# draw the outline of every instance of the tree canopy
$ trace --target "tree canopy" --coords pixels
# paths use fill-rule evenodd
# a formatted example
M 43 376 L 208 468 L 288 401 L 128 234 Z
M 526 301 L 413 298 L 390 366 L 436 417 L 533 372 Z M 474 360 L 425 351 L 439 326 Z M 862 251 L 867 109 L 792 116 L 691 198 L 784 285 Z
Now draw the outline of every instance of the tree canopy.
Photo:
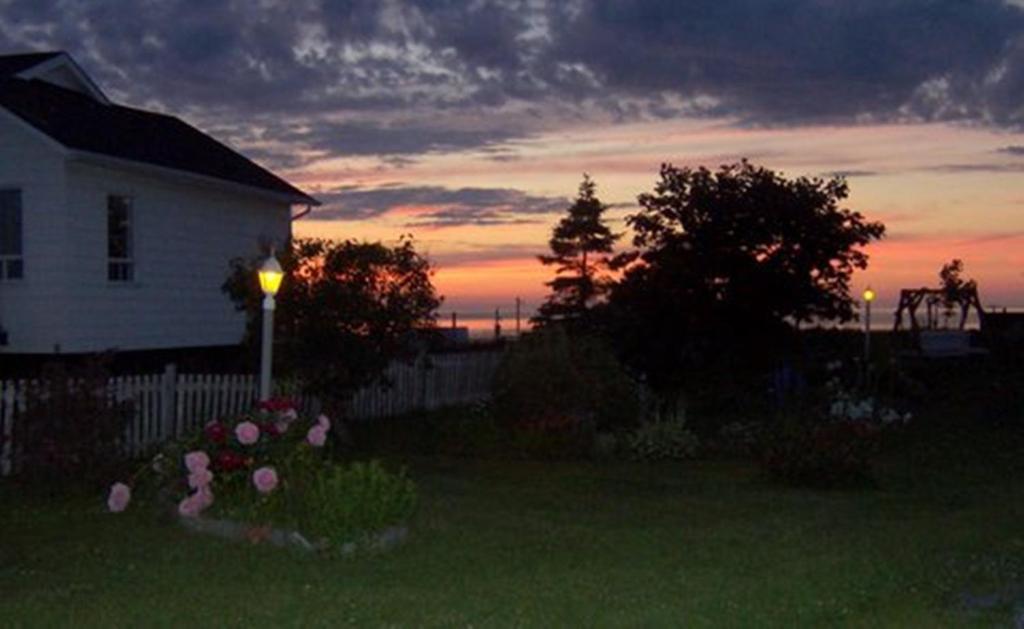
M 885 227 L 839 205 L 849 195 L 845 179 L 790 178 L 744 161 L 712 171 L 663 165 L 654 192 L 639 195 L 640 211 L 626 219 L 634 232 L 634 251 L 617 259 L 625 274 L 612 291 L 611 304 L 619 342 L 625 356 L 663 387 L 679 387 L 680 368 L 700 366 L 726 353 L 743 360 L 750 357 L 764 358 L 794 323 L 810 321 L 847 321 L 856 316 L 855 303 L 850 294 L 850 280 L 854 270 L 866 268 L 868 257 L 860 248 L 883 236 Z
M 390 362 L 413 348 L 415 331 L 433 326 L 441 300 L 431 282 L 432 271 L 428 260 L 416 251 L 412 239 L 403 237 L 393 248 L 380 243 L 315 239 L 295 239 L 277 256 L 286 275 L 276 299 L 275 326 L 275 370 L 300 377 L 309 390 L 333 399 L 338 399 L 379 377 Z M 262 257 L 252 260 L 236 259 L 231 262 L 231 272 L 223 287 L 239 309 L 248 312 L 247 341 L 255 346 L 259 341 L 262 296 L 255 271 L 262 262 Z
M 555 266 L 556 277 L 545 284 L 551 288 L 551 292 L 539 309 L 534 322 L 542 325 L 558 322 L 571 323 L 583 319 L 593 305 L 607 293 L 610 285 L 607 272 L 614 243 L 619 237 L 604 222 L 603 215 L 607 208 L 596 195 L 596 183 L 585 173 L 576 199 L 553 230 L 549 243 L 551 254 L 538 256 L 542 264 Z

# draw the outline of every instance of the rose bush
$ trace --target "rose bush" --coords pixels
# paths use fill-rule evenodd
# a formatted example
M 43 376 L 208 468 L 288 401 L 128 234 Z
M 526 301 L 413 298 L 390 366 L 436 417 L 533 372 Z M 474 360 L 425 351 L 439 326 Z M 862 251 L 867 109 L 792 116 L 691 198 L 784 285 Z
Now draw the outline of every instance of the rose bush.
M 135 487 L 151 488 L 167 502 L 175 502 L 178 515 L 185 518 L 208 516 L 241 522 L 261 531 L 273 526 L 313 533 L 333 547 L 339 547 L 359 532 L 361 519 L 341 524 L 338 508 L 320 503 L 358 496 L 357 503 L 346 505 L 345 509 L 378 514 L 374 522 L 394 523 L 408 517 L 416 496 L 405 474 L 392 474 L 374 463 L 372 483 L 356 483 L 364 477 L 347 473 L 361 464 L 346 466 L 331 462 L 324 454 L 329 448 L 330 419 L 323 415 L 314 419 L 303 419 L 288 401 L 275 399 L 261 404 L 254 412 L 239 417 L 209 422 L 191 438 L 171 445 L 142 467 L 130 480 L 113 483 L 107 499 L 108 510 L 115 513 L 126 510 Z
M 319 464 L 323 464 L 321 453 L 326 445 L 330 422 L 324 415 L 313 421 L 303 421 L 288 400 L 275 399 L 260 404 L 253 412 L 236 418 L 211 421 L 191 439 L 172 445 L 141 469 L 132 480 L 136 483 L 149 479 L 166 495 L 176 496 L 178 514 L 187 517 L 197 517 L 212 508 L 216 515 L 258 522 L 293 524 L 298 518 L 287 513 L 294 502 L 276 497 L 277 489 L 298 490 Z M 117 482 L 111 489 L 107 507 L 113 512 L 124 511 L 130 499 L 132 483 Z M 306 424 L 294 429 L 294 424 Z

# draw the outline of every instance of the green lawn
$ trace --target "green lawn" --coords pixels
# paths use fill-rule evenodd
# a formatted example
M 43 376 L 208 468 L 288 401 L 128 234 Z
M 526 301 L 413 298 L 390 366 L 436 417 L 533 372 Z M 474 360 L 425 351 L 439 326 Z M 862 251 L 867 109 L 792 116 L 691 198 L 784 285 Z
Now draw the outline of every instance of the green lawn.
M 138 512 L 117 516 L 103 513 L 101 496 L 47 502 L 19 498 L 9 489 L 0 493 L 0 626 L 731 626 L 917 626 L 1010 625 L 1015 606 L 1024 607 L 1024 463 L 1019 435 L 999 433 L 968 440 L 952 434 L 945 444 L 909 446 L 891 454 L 882 469 L 880 490 L 848 492 L 818 492 L 774 487 L 761 479 L 754 468 L 743 463 L 707 462 L 652 466 L 633 464 L 490 462 L 417 460 L 411 470 L 421 488 L 421 504 L 409 543 L 385 555 L 332 560 L 197 537 Z

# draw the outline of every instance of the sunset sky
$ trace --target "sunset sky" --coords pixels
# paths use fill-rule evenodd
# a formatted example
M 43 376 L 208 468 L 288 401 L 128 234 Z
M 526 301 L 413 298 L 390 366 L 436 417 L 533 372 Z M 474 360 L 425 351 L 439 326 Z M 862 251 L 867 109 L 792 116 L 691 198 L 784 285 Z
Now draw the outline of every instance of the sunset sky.
M 531 308 L 541 301 L 549 271 L 536 262 L 552 226 L 575 193 L 583 172 L 591 174 L 619 229 L 640 193 L 652 190 L 661 162 L 714 167 L 743 157 L 791 176 L 844 174 L 851 185 L 848 206 L 889 227 L 886 240 L 870 248 L 871 268 L 854 280 L 857 287 L 873 284 L 883 305 L 895 301 L 898 288 L 934 284 L 943 262 L 961 257 L 987 305 L 1024 306 L 1024 2 L 938 0 L 753 0 L 609 2 L 567 1 L 377 2 L 275 1 L 61 2 L 0 0 L 0 52 L 66 49 L 117 102 L 176 114 L 242 151 L 322 200 L 325 206 L 295 225 L 297 235 L 391 240 L 410 232 L 437 265 L 436 284 L 447 299 L 444 311 L 508 310 L 517 295 Z

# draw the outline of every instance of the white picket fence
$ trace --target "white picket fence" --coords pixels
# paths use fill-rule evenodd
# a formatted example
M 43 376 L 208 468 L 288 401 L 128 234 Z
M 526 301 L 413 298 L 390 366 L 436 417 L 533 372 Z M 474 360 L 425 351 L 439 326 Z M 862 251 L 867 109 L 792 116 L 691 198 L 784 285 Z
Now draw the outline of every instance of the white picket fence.
M 129 454 L 138 455 L 167 440 L 182 437 L 213 419 L 232 416 L 252 409 L 258 397 L 258 383 L 255 375 L 221 375 L 178 374 L 173 366 L 168 366 L 163 373 L 114 377 L 108 381 L 108 392 L 111 400 L 130 402 L 134 414 L 126 430 L 125 441 Z M 489 397 L 492 379 L 501 357 L 500 351 L 425 355 L 411 363 L 397 362 L 390 365 L 380 383 L 366 387 L 354 395 L 345 414 L 347 419 L 363 421 L 478 401 Z M 11 474 L 13 460 L 13 426 L 25 409 L 28 391 L 37 383 L 27 380 L 8 380 L 0 383 L 0 476 Z M 295 394 L 295 387 L 284 383 L 274 393 L 296 400 L 303 413 L 317 413 L 320 409 L 319 399 Z

